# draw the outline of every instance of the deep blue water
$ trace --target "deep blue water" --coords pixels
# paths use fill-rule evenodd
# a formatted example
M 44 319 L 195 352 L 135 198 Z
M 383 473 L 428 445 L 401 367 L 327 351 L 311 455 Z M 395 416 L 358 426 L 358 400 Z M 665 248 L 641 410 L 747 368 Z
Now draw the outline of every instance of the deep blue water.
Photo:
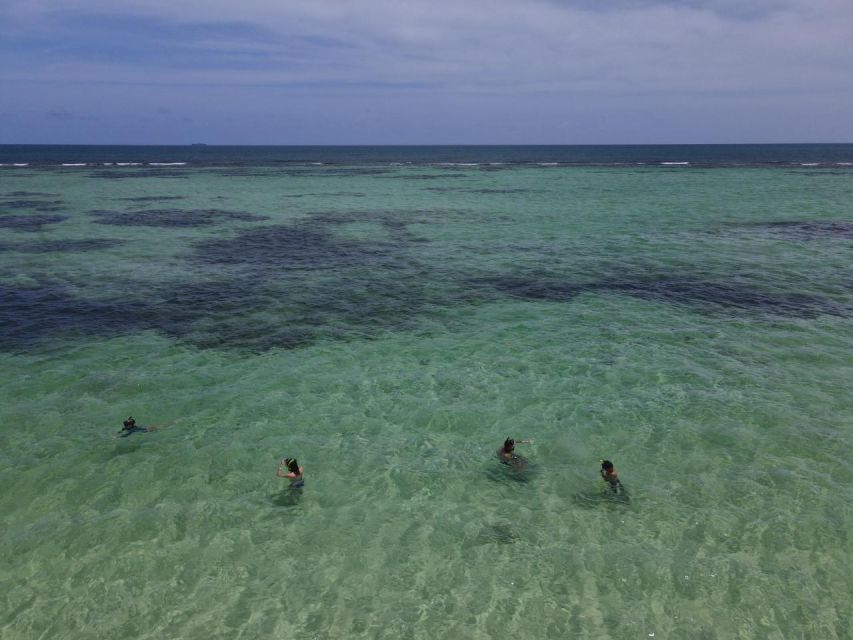
M 817 164 L 824 166 L 853 166 L 853 144 L 765 144 L 761 145 L 656 145 L 452 146 L 93 146 L 71 145 L 0 145 L 0 165 L 26 164 L 39 167 L 81 163 L 90 164 L 117 163 L 186 163 L 192 166 L 226 165 L 243 166 L 316 163 L 346 165 L 409 163 L 426 165 L 439 163 L 518 164 L 555 163 L 562 165 L 602 165 L 688 163 L 692 166 L 793 166 Z

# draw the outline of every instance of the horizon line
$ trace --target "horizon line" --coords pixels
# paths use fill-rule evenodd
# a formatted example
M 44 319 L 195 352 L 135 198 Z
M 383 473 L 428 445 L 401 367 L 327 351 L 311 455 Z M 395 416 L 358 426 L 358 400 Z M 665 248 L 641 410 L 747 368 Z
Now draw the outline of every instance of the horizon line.
M 0 147 L 194 147 L 198 148 L 211 147 L 256 147 L 260 148 L 303 147 L 353 148 L 364 147 L 386 147 L 391 148 L 410 147 L 608 147 L 675 146 L 782 146 L 805 145 L 853 145 L 853 141 L 821 142 L 689 142 L 669 143 L 655 142 L 633 143 L 370 143 L 348 144 L 310 143 L 294 144 L 290 143 L 278 144 L 212 143 L 195 142 L 191 143 L 0 143 Z

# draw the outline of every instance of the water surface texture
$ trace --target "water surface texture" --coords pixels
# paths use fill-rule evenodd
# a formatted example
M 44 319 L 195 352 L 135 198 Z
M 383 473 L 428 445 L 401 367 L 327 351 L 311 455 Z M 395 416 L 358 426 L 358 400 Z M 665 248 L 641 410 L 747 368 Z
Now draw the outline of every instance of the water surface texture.
M 419 147 L 277 148 L 167 147 L 0 147 L 0 617 L 0 637 L 11 640 L 35 638 L 649 638 L 853 638 L 853 398 L 853 145 L 772 145 L 702 147 Z M 535 440 L 517 449 L 529 462 L 523 469 L 500 465 L 494 452 L 507 436 Z M 290 490 L 275 471 L 284 456 L 295 456 L 307 471 L 304 490 Z M 600 458 L 613 459 L 627 492 L 613 497 L 597 475 Z M 128 415 L 159 430 L 113 438 Z

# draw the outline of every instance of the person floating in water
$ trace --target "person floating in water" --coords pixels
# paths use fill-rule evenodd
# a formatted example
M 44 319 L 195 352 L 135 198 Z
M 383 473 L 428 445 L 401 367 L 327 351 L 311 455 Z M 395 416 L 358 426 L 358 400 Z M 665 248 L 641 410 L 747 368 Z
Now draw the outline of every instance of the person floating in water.
M 152 425 L 145 427 L 137 426 L 135 420 L 131 415 L 125 420 L 123 422 L 123 426 L 122 430 L 113 434 L 113 438 L 122 437 L 126 437 L 134 433 L 144 433 L 153 431 L 157 429 L 157 426 Z
M 277 473 L 278 478 L 279 477 L 289 478 L 291 488 L 300 488 L 304 487 L 304 467 L 300 467 L 296 459 L 294 458 L 285 458 L 280 461 Z M 284 473 L 283 467 L 287 467 L 289 473 Z
M 507 464 L 518 464 L 526 462 L 526 459 L 516 454 L 515 449 L 516 441 L 511 438 L 507 438 L 504 442 L 502 447 L 498 449 L 497 454 L 501 461 Z M 529 440 L 519 440 L 518 444 L 530 444 L 534 441 L 527 439 Z
M 612 462 L 608 460 L 601 460 L 601 468 L 600 472 L 602 477 L 609 485 L 610 490 L 614 493 L 620 493 L 623 489 L 622 484 L 618 477 L 616 469 Z

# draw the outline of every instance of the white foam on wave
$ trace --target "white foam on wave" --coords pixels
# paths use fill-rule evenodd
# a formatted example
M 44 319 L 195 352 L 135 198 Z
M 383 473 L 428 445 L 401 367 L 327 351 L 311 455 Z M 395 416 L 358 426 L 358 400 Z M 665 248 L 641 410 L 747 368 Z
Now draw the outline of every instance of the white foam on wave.
M 117 162 L 116 165 L 121 167 L 128 166 L 138 166 L 142 163 L 136 162 Z
M 853 166 L 853 162 L 837 162 L 839 163 L 835 163 L 839 166 Z
M 800 166 L 809 167 L 815 166 L 819 166 L 819 163 L 800 163 Z
M 150 162 L 149 165 L 152 166 L 183 166 L 187 164 L 186 162 Z
M 557 166 L 560 164 L 556 162 L 541 162 L 543 163 L 538 163 L 538 166 Z
M 661 162 L 662 165 L 673 165 L 680 166 L 689 165 L 689 162 Z
M 61 166 L 66 167 L 84 167 L 88 165 L 85 163 L 62 163 Z
M 460 167 L 470 167 L 479 166 L 480 163 L 476 163 L 452 162 L 441 162 L 439 163 L 435 163 L 439 166 Z
M 12 166 L 17 167 L 25 167 L 29 166 L 29 163 L 13 163 Z
M 113 166 L 113 163 L 109 162 L 105 162 L 104 161 L 103 166 Z

